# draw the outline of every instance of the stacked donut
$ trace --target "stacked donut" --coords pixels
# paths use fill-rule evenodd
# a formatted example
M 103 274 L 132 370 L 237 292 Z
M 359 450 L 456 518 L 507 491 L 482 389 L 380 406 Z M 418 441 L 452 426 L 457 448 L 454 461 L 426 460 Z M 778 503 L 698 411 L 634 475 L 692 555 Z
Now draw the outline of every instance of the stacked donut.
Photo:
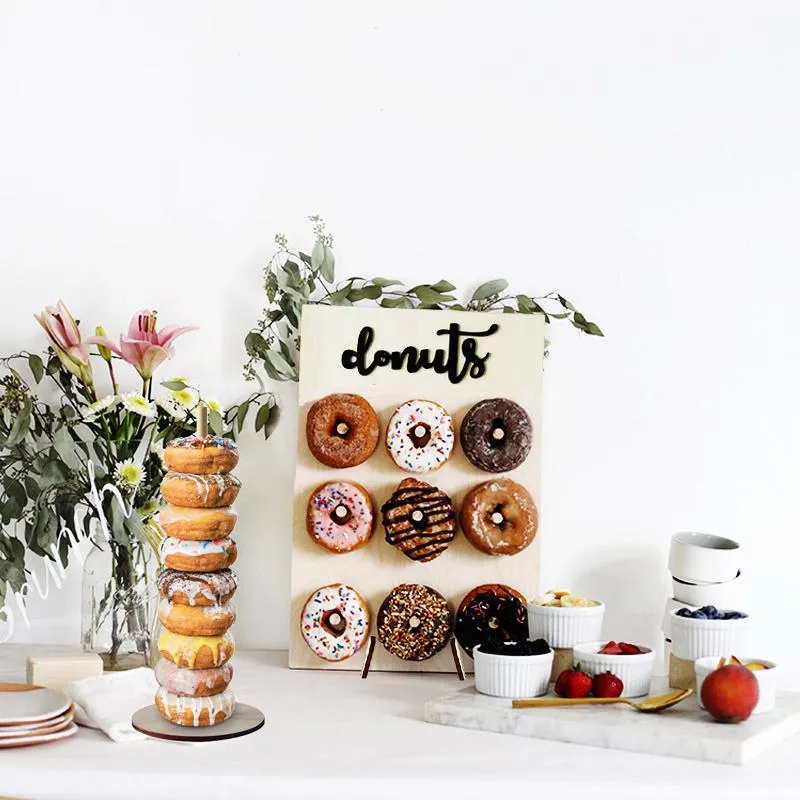
M 237 585 L 236 576 L 230 568 L 237 556 L 236 544 L 230 536 L 238 517 L 232 505 L 239 491 L 240 481 L 230 473 L 238 462 L 237 446 L 229 440 L 209 435 L 194 435 L 172 441 L 165 449 L 164 459 L 169 471 L 162 481 L 161 492 L 168 505 L 160 512 L 159 522 L 166 535 L 161 545 L 162 570 L 157 581 L 160 595 L 159 618 L 165 629 L 157 642 L 161 657 L 154 671 L 159 685 L 155 700 L 157 708 L 164 718 L 178 725 L 200 727 L 218 724 L 230 717 L 234 709 L 234 697 L 228 687 L 232 677 L 232 667 L 229 661 L 235 647 L 228 631 L 236 618 L 235 608 L 230 602 Z

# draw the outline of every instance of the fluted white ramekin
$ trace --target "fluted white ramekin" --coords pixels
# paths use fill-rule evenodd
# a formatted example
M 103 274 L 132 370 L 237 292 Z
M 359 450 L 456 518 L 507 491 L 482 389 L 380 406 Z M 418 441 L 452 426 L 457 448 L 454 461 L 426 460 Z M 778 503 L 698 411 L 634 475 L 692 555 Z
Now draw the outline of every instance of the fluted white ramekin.
M 746 645 L 746 636 L 749 626 L 749 617 L 729 620 L 714 620 L 690 618 L 679 616 L 676 610 L 671 612 L 670 628 L 672 636 L 672 652 L 676 657 L 694 662 L 707 656 L 728 657 L 744 650 Z
M 573 663 L 583 671 L 592 676 L 606 672 L 611 672 L 623 682 L 622 697 L 634 697 L 648 694 L 655 661 L 655 652 L 647 648 L 640 648 L 645 651 L 639 654 L 625 655 L 602 654 L 598 652 L 608 642 L 596 641 L 577 645 L 573 649 Z
M 759 698 L 757 704 L 752 713 L 757 714 L 770 712 L 775 709 L 778 676 L 777 665 L 773 662 L 762 659 L 741 658 L 742 665 L 758 662 L 767 665 L 769 669 L 752 671 L 759 684 Z M 703 708 L 701 693 L 702 684 L 709 674 L 717 669 L 720 656 L 709 656 L 695 660 L 695 668 L 697 689 L 696 693 L 698 705 Z
M 605 606 L 599 600 L 597 605 L 584 607 L 568 607 L 546 606 L 528 603 L 529 634 L 531 640 L 542 638 L 552 647 L 561 648 L 571 648 L 578 644 L 600 639 Z
M 517 699 L 541 696 L 547 693 L 549 685 L 551 669 L 554 655 L 552 649 L 547 654 L 526 656 L 497 655 L 481 653 L 479 644 L 473 650 L 475 687 L 478 692 L 491 696 Z
M 713 605 L 717 607 L 733 608 L 742 607 L 745 603 L 744 583 L 740 571 L 734 580 L 717 583 L 695 583 L 672 577 L 673 593 L 673 598 L 687 605 L 698 607 L 709 605 Z

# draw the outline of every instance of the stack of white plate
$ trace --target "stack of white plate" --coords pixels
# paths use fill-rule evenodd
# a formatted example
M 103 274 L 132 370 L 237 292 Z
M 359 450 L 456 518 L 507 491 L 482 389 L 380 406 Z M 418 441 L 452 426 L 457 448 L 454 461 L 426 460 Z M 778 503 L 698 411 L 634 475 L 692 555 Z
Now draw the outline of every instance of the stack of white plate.
M 670 627 L 671 612 L 682 607 L 696 608 L 712 605 L 720 609 L 744 611 L 745 600 L 741 569 L 741 551 L 738 543 L 731 539 L 706 533 L 682 532 L 672 536 L 668 565 L 672 576 L 672 597 L 667 600 L 662 629 L 668 643 L 672 639 Z
M 0 683 L 0 748 L 7 748 L 41 744 L 67 738 L 75 734 L 78 729 L 73 720 L 74 709 L 67 695 L 60 691 L 19 683 Z

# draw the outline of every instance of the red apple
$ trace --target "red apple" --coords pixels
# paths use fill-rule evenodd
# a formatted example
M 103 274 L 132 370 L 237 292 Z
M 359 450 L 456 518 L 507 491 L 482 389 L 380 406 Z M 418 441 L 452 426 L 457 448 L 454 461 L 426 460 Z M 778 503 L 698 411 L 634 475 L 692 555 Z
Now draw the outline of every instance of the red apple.
M 701 686 L 701 697 L 703 705 L 716 721 L 729 723 L 739 723 L 749 718 L 759 699 L 759 689 L 758 682 L 752 671 L 743 666 L 727 665 L 710 673 Z

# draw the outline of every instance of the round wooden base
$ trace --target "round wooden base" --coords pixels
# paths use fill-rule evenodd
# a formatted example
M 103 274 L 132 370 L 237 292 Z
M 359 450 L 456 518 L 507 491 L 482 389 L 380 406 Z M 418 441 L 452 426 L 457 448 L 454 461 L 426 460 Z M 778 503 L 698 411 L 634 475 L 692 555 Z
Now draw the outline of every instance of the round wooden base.
M 155 705 L 144 707 L 133 714 L 131 721 L 134 729 L 152 737 L 175 741 L 202 742 L 222 740 L 243 736 L 259 730 L 265 724 L 265 717 L 261 711 L 249 705 L 237 703 L 233 715 L 228 719 L 218 725 L 202 727 L 188 727 L 177 725 L 166 720 L 159 713 Z

